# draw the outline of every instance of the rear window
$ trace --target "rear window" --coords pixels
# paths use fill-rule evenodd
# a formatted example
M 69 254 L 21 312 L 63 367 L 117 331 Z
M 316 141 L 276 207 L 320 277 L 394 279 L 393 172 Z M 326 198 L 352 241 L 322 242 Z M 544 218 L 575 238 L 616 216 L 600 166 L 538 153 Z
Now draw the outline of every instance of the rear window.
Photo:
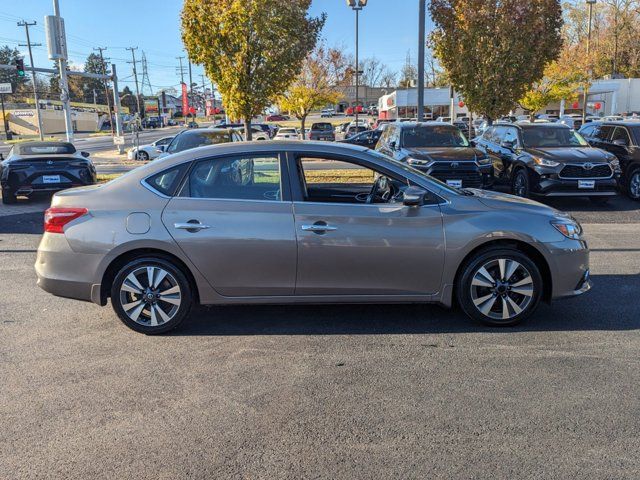
M 313 130 L 328 131 L 332 131 L 333 127 L 331 123 L 314 123 L 311 128 Z
M 72 154 L 76 153 L 76 149 L 72 144 L 66 143 L 45 143 L 41 144 L 23 145 L 19 147 L 19 154 L 26 155 L 38 155 L 61 154 Z
M 147 184 L 162 194 L 169 196 L 173 196 L 181 181 L 189 165 L 187 164 L 182 164 L 166 170 L 154 175 L 146 180 Z

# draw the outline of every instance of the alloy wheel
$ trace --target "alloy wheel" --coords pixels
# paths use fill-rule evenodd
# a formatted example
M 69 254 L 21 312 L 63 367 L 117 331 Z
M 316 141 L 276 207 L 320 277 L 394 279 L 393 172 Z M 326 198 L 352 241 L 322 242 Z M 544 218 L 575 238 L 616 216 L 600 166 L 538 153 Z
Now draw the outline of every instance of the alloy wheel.
M 629 193 L 632 198 L 640 198 L 640 170 L 636 170 L 632 175 L 629 182 Z
M 517 196 L 524 197 L 526 196 L 526 191 L 527 189 L 526 184 L 526 180 L 523 173 L 518 173 L 515 178 L 514 181 L 514 192 Z
M 508 321 L 525 311 L 530 304 L 534 296 L 534 282 L 531 274 L 524 265 L 513 259 L 501 258 L 488 261 L 477 270 L 473 276 L 471 283 L 471 299 L 477 310 L 485 316 L 497 321 Z
M 134 270 L 125 277 L 120 286 L 120 301 L 122 308 L 129 319 L 141 325 L 149 327 L 156 327 L 167 323 L 175 316 L 179 309 L 182 301 L 182 293 L 177 280 L 169 271 L 157 266 L 144 266 Z

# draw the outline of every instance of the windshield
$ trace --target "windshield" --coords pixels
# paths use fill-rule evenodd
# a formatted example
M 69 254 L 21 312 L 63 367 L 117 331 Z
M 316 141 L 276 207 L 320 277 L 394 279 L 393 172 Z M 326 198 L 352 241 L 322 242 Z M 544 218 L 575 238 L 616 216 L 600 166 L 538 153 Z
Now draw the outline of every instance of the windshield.
M 406 148 L 427 147 L 469 147 L 469 142 L 458 128 L 449 126 L 442 126 L 424 125 L 411 128 L 402 129 L 402 146 Z
M 231 142 L 230 132 L 226 131 L 212 131 L 210 132 L 185 132 L 176 136 L 169 146 L 167 150 L 168 153 L 175 153 L 194 148 L 207 145 L 212 145 Z
M 522 136 L 524 146 L 528 148 L 543 148 L 566 147 L 586 147 L 590 145 L 577 133 L 573 130 L 568 128 L 548 127 L 537 127 L 533 128 L 527 128 L 523 129 Z
M 316 123 L 312 125 L 311 129 L 314 130 L 327 131 L 331 131 L 334 129 L 333 128 L 332 124 L 328 123 Z
M 297 133 L 297 132 L 295 129 L 291 128 L 288 129 L 286 128 L 278 130 L 278 133 L 288 134 Z

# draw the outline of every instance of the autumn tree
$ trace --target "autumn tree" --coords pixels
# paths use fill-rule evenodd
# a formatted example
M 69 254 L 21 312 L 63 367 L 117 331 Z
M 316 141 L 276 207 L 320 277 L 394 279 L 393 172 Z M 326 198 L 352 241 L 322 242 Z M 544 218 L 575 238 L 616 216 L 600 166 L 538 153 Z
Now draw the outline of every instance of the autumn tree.
M 580 71 L 573 68 L 568 68 L 563 64 L 555 60 L 547 66 L 543 78 L 535 83 L 524 95 L 520 100 L 519 103 L 522 108 L 529 111 L 530 120 L 533 121 L 537 112 L 549 104 L 563 100 L 573 100 L 577 97 L 582 79 L 582 75 Z
M 315 18 L 306 16 L 312 0 L 185 0 L 181 16 L 183 41 L 191 59 L 195 62 L 203 65 L 208 76 L 217 85 L 227 112 L 231 117 L 245 119 L 245 138 L 251 139 L 251 118 L 259 114 L 284 92 L 299 72 L 305 58 L 314 48 L 325 21 L 325 15 Z
M 335 86 L 341 85 L 345 77 L 349 75 L 349 67 L 347 62 L 343 61 L 344 57 L 340 50 L 325 47 L 321 44 L 305 58 L 301 71 L 287 91 L 279 98 L 278 103 L 281 109 L 288 111 L 301 121 L 301 132 L 304 136 L 306 118 L 312 110 L 321 108 L 329 104 L 336 104 L 342 96 Z
M 453 86 L 463 97 L 470 110 L 486 116 L 490 123 L 494 119 L 509 112 L 525 94 L 532 84 L 542 78 L 547 64 L 557 58 L 562 46 L 561 29 L 563 22 L 560 0 L 432 0 L 429 7 L 435 26 L 430 38 L 431 45 L 440 64 L 445 70 Z

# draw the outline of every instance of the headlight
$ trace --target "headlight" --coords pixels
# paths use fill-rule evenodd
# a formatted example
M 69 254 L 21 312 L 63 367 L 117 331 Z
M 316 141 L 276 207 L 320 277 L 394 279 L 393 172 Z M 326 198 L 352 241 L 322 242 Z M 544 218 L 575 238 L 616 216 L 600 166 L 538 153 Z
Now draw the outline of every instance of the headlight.
M 434 162 L 431 160 L 422 160 L 409 157 L 408 159 L 407 157 L 407 163 L 410 165 L 416 166 L 427 167 L 431 166 Z
M 559 166 L 559 163 L 554 161 L 535 156 L 533 156 L 533 159 L 536 164 L 540 166 L 552 167 L 556 167 Z
M 551 224 L 557 230 L 564 236 L 570 239 L 579 240 L 582 233 L 582 229 L 580 225 L 576 222 L 560 221 L 552 221 Z
M 483 157 L 485 158 L 481 158 L 477 159 L 477 163 L 480 165 L 488 165 L 492 163 L 492 161 L 490 157 Z
M 620 164 L 618 158 L 615 156 L 610 156 L 612 157 L 608 157 L 607 159 L 612 169 L 613 167 L 614 171 L 620 171 Z

